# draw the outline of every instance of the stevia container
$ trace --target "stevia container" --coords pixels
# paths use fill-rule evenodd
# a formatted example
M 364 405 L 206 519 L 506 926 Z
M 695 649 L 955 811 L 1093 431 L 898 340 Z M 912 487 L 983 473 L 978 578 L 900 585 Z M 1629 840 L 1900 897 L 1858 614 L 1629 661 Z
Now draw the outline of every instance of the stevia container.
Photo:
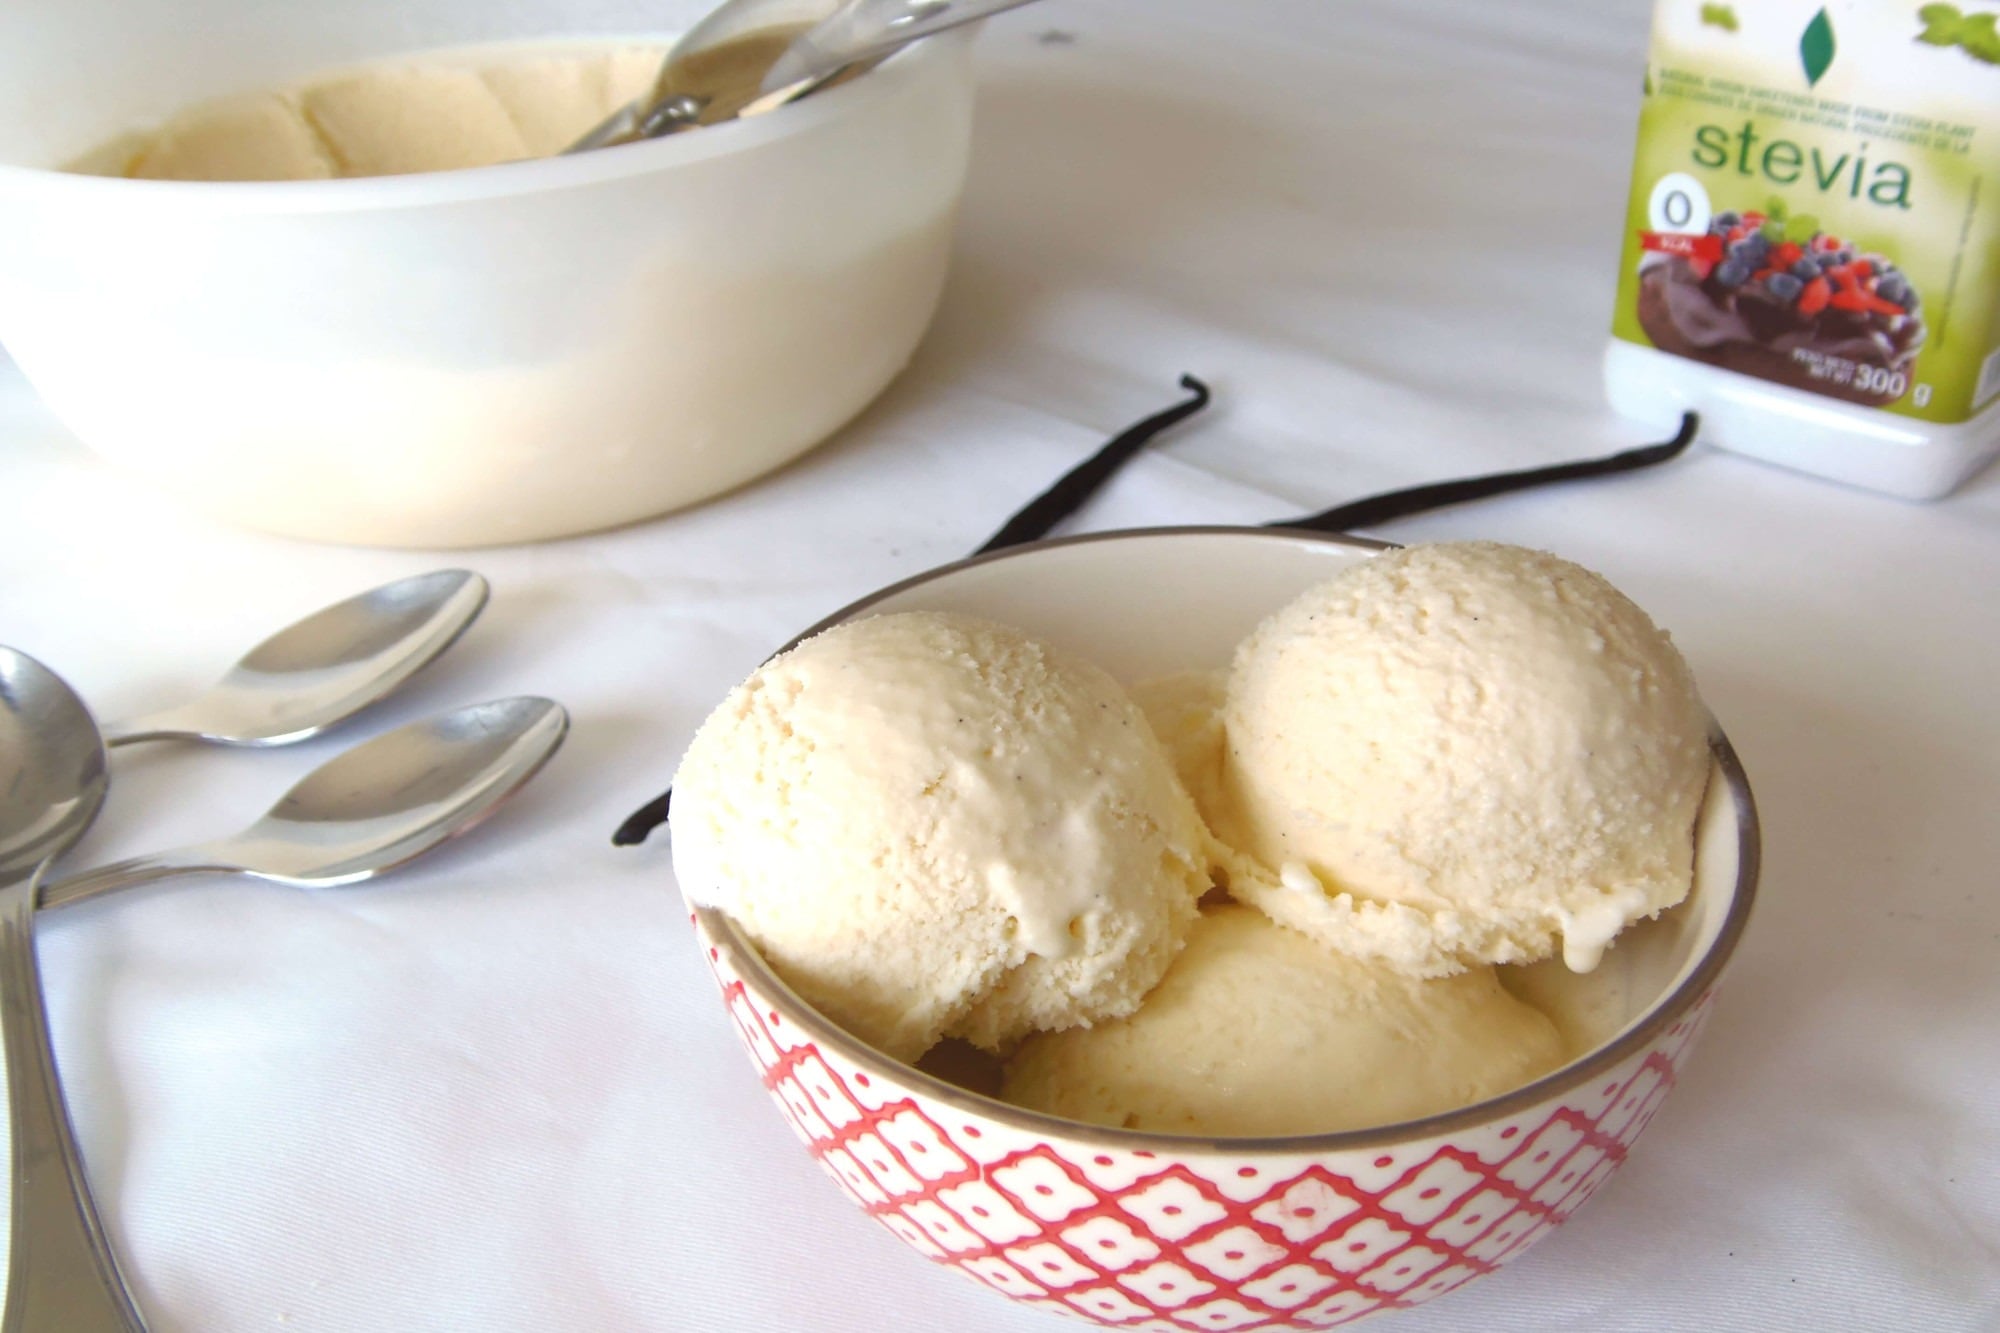
M 212 96 L 292 84 L 327 69 L 416 52 L 555 37 L 664 39 L 708 8 L 701 0 L 514 1 L 20 0 L 0 7 L 0 339 L 47 404 L 90 448 L 173 496 L 230 521 L 314 540 L 402 546 L 461 546 L 548 538 L 648 518 L 743 484 L 813 447 L 865 406 L 909 360 L 942 289 L 967 162 L 973 89 L 969 30 L 933 37 L 850 83 L 758 119 L 571 157 L 389 178 L 267 183 L 195 183 L 84 177 L 48 169 L 120 133 Z M 832 0 L 799 0 L 799 18 L 825 11 Z
M 1700 412 L 1709 442 L 1804 471 L 1916 499 L 1943 496 L 2000 450 L 2000 196 L 1982 187 L 2000 129 L 2000 43 L 1991 16 L 1971 18 L 1955 7 L 1775 0 L 1757 4 L 1659 0 L 1654 18 L 1605 383 L 1614 408 L 1663 429 L 1689 410 Z
M 1749 917 L 1758 874 L 1759 828 L 1747 777 L 1718 729 L 1714 771 L 1697 827 L 1695 885 L 1684 903 L 1623 933 L 1597 970 L 1579 978 L 1555 960 L 1513 973 L 1510 983 L 1551 1014 L 1579 1057 L 1536 1082 L 1471 1106 L 1403 1124 L 1312 1137 L 1211 1139 L 1090 1126 L 1028 1111 L 958 1087 L 874 1051 L 797 997 L 723 913 L 695 909 L 695 933 L 754 1069 L 804 1148 L 859 1209 L 926 1258 L 1015 1301 L 1111 1327 L 1179 1332 L 1325 1329 L 1425 1302 L 1492 1274 L 1570 1221 L 1627 1157 L 1667 1097 L 1715 1007 L 1719 980 Z M 1146 529 L 1032 544 L 936 569 L 861 599 L 800 636 L 864 615 L 927 609 L 1007 622 L 1085 656 L 1124 681 L 1219 666 L 1260 619 L 1311 585 L 1383 549 L 1379 543 L 1266 529 Z

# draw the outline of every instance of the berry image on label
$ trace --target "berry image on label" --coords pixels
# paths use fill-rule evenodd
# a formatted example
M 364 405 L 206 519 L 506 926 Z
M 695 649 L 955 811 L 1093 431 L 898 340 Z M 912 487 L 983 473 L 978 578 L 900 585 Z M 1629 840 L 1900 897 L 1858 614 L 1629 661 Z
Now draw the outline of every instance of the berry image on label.
M 1858 250 L 1805 215 L 1787 216 L 1775 202 L 1767 210 L 1716 211 L 1703 233 L 1642 231 L 1636 312 L 1639 324 L 1655 348 L 1767 380 L 1870 406 L 1892 404 L 1909 392 L 1926 330 L 1919 293 L 1888 256 Z

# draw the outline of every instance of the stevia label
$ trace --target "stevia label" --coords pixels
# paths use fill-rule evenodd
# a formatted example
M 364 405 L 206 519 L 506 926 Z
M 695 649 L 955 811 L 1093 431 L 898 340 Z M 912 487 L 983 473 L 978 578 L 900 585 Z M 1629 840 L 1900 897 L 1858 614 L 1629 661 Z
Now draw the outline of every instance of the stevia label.
M 2000 394 L 2000 180 L 1994 180 L 2000 121 L 2000 8 L 1872 1 L 1760 0 L 1756 5 L 1660 0 L 1655 11 L 1613 331 L 1621 339 L 1736 372 L 1927 421 L 1962 422 Z

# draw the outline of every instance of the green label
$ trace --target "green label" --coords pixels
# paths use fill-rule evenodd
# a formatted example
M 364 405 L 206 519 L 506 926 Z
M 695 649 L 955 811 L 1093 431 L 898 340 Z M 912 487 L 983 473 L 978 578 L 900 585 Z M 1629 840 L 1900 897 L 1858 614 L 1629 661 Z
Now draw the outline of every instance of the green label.
M 1991 179 L 2000 67 L 1985 57 L 1993 15 L 1944 5 L 1859 7 L 1781 2 L 1743 11 L 1698 0 L 1661 0 L 1645 84 L 1613 331 L 1621 339 L 1759 378 L 1934 423 L 1962 422 L 2000 393 L 2000 301 L 2000 180 Z

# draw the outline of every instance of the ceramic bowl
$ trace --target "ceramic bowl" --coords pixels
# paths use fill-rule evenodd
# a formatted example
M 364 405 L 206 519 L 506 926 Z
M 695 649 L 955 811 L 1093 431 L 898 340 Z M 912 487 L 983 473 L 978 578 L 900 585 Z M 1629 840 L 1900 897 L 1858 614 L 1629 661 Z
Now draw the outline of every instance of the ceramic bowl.
M 107 179 L 48 170 L 119 134 L 211 97 L 280 86 L 374 58 L 544 37 L 652 37 L 707 8 L 697 0 L 611 0 L 579 14 L 560 0 L 361 0 L 273 5 L 244 0 L 25 0 L 0 8 L 0 339 L 50 408 L 92 449 L 200 508 L 241 524 L 312 539 L 395 546 L 460 546 L 539 539 L 621 524 L 687 505 L 755 478 L 820 442 L 875 397 L 911 357 L 941 293 L 968 156 L 973 87 L 969 29 L 921 42 L 863 77 L 767 116 L 617 149 L 474 169 L 369 179 L 228 183 Z
M 1719 729 L 1713 734 L 1714 775 L 1698 824 L 1695 886 L 1685 903 L 1622 934 L 1598 971 L 1580 979 L 1551 963 L 1518 970 L 1511 983 L 1543 1004 L 1582 1057 L 1530 1085 L 1458 1111 L 1376 1129 L 1283 1139 L 1198 1139 L 1094 1127 L 1024 1111 L 932 1077 L 871 1050 L 797 998 L 726 918 L 702 908 L 693 919 L 733 1022 L 778 1108 L 814 1157 L 857 1205 L 927 1258 L 956 1268 L 1006 1297 L 1117 1327 L 1174 1330 L 1322 1329 L 1424 1301 L 1491 1273 L 1566 1222 L 1618 1167 L 1667 1097 L 1715 1002 L 1717 984 L 1749 915 L 1758 866 L 1758 821 L 1743 770 Z M 1165 672 L 1218 667 L 1256 622 L 1306 587 L 1382 548 L 1351 539 L 1240 529 L 1171 529 L 1047 542 L 943 567 L 859 600 L 807 633 L 868 613 L 951 610 L 1008 622 L 1091 657 L 1126 682 Z

